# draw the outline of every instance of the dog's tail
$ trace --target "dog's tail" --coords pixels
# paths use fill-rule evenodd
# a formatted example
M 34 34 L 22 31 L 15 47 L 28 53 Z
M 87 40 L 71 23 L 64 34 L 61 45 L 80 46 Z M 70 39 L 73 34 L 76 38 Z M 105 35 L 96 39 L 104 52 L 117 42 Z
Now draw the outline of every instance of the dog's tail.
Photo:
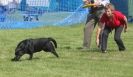
M 49 37 L 48 39 L 54 43 L 55 47 L 56 49 L 57 47 L 57 43 L 53 38 Z

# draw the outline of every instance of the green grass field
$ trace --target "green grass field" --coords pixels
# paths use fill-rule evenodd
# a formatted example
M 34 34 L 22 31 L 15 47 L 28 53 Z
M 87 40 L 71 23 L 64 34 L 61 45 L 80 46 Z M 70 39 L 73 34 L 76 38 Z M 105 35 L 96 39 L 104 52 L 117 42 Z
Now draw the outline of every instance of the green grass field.
M 28 29 L 24 29 L 4 30 L 0 30 L 0 77 L 133 77 L 133 41 L 132 43 L 133 37 L 133 24 L 129 24 L 129 28 L 127 33 L 122 32 L 122 38 L 124 42 L 127 49 L 125 52 L 119 52 L 116 44 L 113 39 L 113 32 L 110 36 L 108 42 L 108 48 L 107 53 L 101 53 L 99 49 L 96 47 L 95 40 L 95 36 L 96 30 L 94 31 L 92 41 L 91 50 L 85 50 L 85 51 L 77 49 L 78 48 L 82 46 L 83 32 L 84 25 L 82 24 L 78 24 L 78 25 L 59 27 L 51 27 L 49 26 L 40 28 Z M 14 56 L 14 50 L 18 42 L 24 39 L 29 38 L 38 38 L 41 37 L 51 37 L 55 38 L 58 44 L 58 48 L 56 50 L 57 52 L 60 56 L 60 58 L 56 58 L 53 54 L 44 52 L 35 53 L 33 58 L 34 59 L 29 61 L 28 59 L 29 55 L 24 55 L 19 62 L 11 62 L 11 60 Z

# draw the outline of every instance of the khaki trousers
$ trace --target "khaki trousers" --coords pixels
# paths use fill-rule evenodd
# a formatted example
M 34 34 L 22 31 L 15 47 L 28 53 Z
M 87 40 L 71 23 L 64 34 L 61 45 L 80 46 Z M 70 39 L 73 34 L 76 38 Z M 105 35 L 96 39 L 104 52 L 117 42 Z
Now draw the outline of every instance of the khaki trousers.
M 87 15 L 87 19 L 84 29 L 84 36 L 83 43 L 83 47 L 88 48 L 90 48 L 92 35 L 93 33 L 93 31 L 96 25 L 99 21 L 100 18 L 104 12 L 104 9 L 102 8 L 98 9 L 97 9 L 95 14 L 89 14 Z

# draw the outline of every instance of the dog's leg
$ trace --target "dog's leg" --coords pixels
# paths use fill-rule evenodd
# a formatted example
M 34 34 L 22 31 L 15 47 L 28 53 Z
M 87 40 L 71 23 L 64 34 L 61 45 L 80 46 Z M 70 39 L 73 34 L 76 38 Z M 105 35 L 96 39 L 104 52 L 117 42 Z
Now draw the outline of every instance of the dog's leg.
M 12 60 L 11 58 L 11 61 L 16 61 L 16 57 L 15 56 Z
M 11 60 L 14 61 L 19 61 L 19 60 L 21 56 L 16 56 Z
M 29 55 L 29 60 L 32 60 L 33 54 L 34 53 L 30 54 Z
M 55 52 L 57 51 L 51 51 L 51 53 L 55 55 L 57 57 L 59 57 L 57 53 Z
M 16 61 L 20 61 L 19 60 L 21 56 L 17 56 L 16 59 Z

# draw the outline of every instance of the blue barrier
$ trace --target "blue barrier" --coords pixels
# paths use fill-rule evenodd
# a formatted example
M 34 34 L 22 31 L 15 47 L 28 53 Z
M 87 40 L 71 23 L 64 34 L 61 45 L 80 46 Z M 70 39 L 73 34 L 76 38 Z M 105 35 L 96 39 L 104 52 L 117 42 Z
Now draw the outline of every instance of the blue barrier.
M 74 24 L 77 23 L 81 23 L 85 18 L 86 14 L 86 10 L 82 8 L 82 0 L 38 0 L 40 1 L 32 0 L 34 1 L 28 0 L 21 0 L 20 4 L 16 4 L 14 3 L 10 4 L 10 8 L 9 7 L 6 11 L 5 9 L 6 14 L 1 16 L 0 17 L 1 20 L 0 24 L 0 28 L 2 29 L 6 29 L 23 28 L 31 28 L 43 26 L 50 25 L 57 26 L 57 25 L 61 26 Z M 11 11 L 9 9 L 14 9 L 12 13 L 8 13 Z M 8 4 L 7 6 L 9 6 Z
M 4 6 L 0 6 L 0 29 L 8 29 L 25 28 L 33 28 L 37 27 L 50 25 L 53 26 L 62 26 L 71 25 L 84 22 L 86 21 L 86 16 L 88 12 L 87 9 L 82 8 L 83 5 L 82 0 L 20 0 L 22 1 L 18 4 L 13 2 L 8 4 L 9 5 Z M 127 0 L 111 0 L 111 1 L 115 6 L 116 4 L 116 9 L 120 10 L 121 11 L 125 14 L 127 15 L 128 13 L 127 4 Z M 130 22 L 132 22 L 133 20 L 131 17 L 130 19 L 127 20 Z M 119 2 L 121 1 L 121 3 Z M 123 7 L 124 6 L 126 7 Z

